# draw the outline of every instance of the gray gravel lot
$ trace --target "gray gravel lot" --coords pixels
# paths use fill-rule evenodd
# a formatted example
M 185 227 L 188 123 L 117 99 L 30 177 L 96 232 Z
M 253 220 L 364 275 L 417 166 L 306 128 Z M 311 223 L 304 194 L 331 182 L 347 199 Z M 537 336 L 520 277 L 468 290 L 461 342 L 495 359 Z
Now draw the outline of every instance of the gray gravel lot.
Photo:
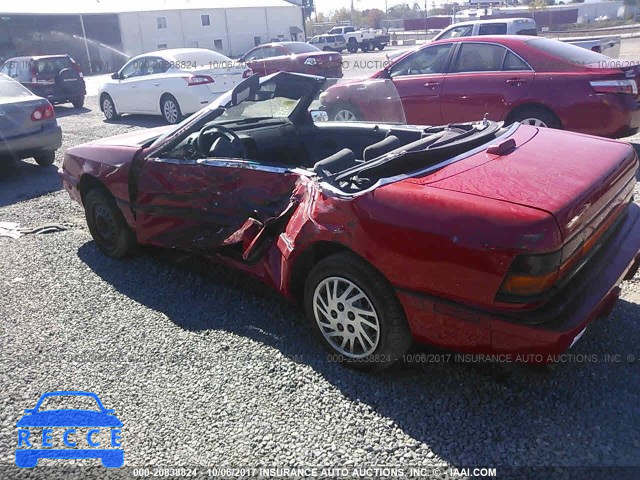
M 82 209 L 62 191 L 56 172 L 64 149 L 88 140 L 161 124 L 159 119 L 128 117 L 115 124 L 104 123 L 94 96 L 80 113 L 66 107 L 56 107 L 65 138 L 54 167 L 40 169 L 31 160 L 0 168 L 0 221 L 14 221 L 26 226 L 68 221 L 74 225 L 68 232 L 0 240 L 0 477 L 14 478 L 15 423 L 43 392 L 54 390 L 92 390 L 122 419 L 126 466 L 419 466 L 494 467 L 521 466 L 636 466 L 635 477 L 640 479 L 640 275 L 623 285 L 623 296 L 610 318 L 594 323 L 570 353 L 593 360 L 559 364 L 550 375 L 530 370 L 458 363 L 401 364 L 382 374 L 371 375 L 351 371 L 329 362 L 304 325 L 301 312 L 261 285 L 225 268 L 188 260 L 155 249 L 145 249 L 138 257 L 115 262 L 99 253 L 88 232 Z M 602 470 L 596 478 L 621 478 L 621 471 Z M 620 362 L 604 362 L 606 354 L 621 354 Z M 577 471 L 580 478 L 595 478 L 589 469 Z M 34 476 L 56 473 L 37 467 Z M 535 478 L 534 472 L 524 471 L 522 478 Z M 82 461 L 81 465 L 97 465 L 98 461 Z M 553 478 L 565 478 L 566 470 Z

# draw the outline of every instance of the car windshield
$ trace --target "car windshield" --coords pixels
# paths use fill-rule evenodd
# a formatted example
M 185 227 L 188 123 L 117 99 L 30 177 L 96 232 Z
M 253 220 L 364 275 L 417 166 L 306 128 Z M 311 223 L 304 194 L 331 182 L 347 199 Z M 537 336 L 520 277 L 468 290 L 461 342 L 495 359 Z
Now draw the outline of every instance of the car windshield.
M 28 97 L 33 95 L 29 90 L 24 87 L 19 83 L 5 76 L 0 75 L 0 98 Z
M 355 83 L 282 72 L 260 79 L 255 91 L 251 92 L 243 99 L 234 103 L 232 91 L 220 97 L 211 105 L 186 119 L 174 129 L 157 139 L 151 146 L 152 150 L 170 139 L 180 136 L 187 132 L 192 132 L 200 126 L 212 122 L 220 124 L 241 122 L 245 123 L 281 119 L 293 120 L 295 114 L 303 114 L 313 117 L 314 121 L 328 121 L 406 124 L 404 109 L 392 79 L 372 79 Z M 351 99 L 348 105 L 343 102 L 346 97 Z M 249 80 L 245 80 L 237 89 Z
M 167 60 L 175 64 L 193 67 L 209 67 L 218 64 L 232 63 L 232 61 L 226 56 L 219 53 L 203 49 L 201 50 L 195 50 L 176 53 L 170 56 L 167 56 Z
M 312 53 L 322 51 L 314 46 L 307 43 L 299 42 L 286 44 L 287 49 L 291 51 L 292 53 L 297 54 Z
M 604 62 L 611 61 L 611 58 L 602 54 L 574 45 L 568 43 L 546 38 L 537 38 L 528 41 L 529 45 L 573 64 L 582 65 L 596 64 L 600 62 Z
M 66 409 L 73 409 L 84 410 L 101 411 L 100 407 L 93 397 L 84 395 L 55 395 L 45 398 L 37 411 L 42 411 Z
M 54 57 L 52 58 L 42 58 L 35 61 L 35 65 L 36 69 L 39 74 L 58 74 L 62 70 L 67 68 L 71 68 L 71 63 L 68 57 Z

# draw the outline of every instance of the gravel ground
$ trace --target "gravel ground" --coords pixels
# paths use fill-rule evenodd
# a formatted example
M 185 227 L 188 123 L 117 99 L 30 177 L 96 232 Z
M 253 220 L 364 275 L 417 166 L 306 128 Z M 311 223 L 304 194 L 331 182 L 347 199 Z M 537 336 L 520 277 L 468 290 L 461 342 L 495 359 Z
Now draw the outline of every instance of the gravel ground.
M 221 267 L 184 261 L 157 250 L 147 250 L 127 261 L 110 260 L 98 251 L 87 230 L 82 210 L 61 189 L 54 167 L 43 169 L 28 161 L 0 169 L 0 221 L 14 221 L 26 226 L 68 221 L 74 227 L 61 233 L 0 240 L 0 477 L 14 478 L 19 474 L 13 466 L 17 419 L 47 390 L 85 390 L 97 393 L 107 408 L 114 408 L 123 425 L 126 466 L 395 466 L 497 467 L 498 477 L 507 466 L 640 466 L 640 346 L 640 276 L 623 285 L 623 295 L 610 318 L 593 324 L 571 353 L 591 360 L 558 364 L 551 373 L 458 362 L 401 365 L 377 375 L 358 373 L 329 362 L 302 322 L 302 313 L 259 284 Z M 64 149 L 88 140 L 159 124 L 160 120 L 132 117 L 112 125 L 103 122 L 94 97 L 80 114 L 61 106 L 57 110 L 65 136 L 55 164 L 59 164 Z M 622 478 L 622 470 L 601 470 L 597 478 Z M 595 478 L 590 470 L 575 470 L 580 478 Z M 57 471 L 38 468 L 31 475 L 49 475 Z M 620 354 L 620 362 L 605 361 L 606 354 Z M 523 478 L 535 478 L 533 471 L 522 470 Z M 639 479 L 640 469 L 626 470 Z M 83 465 L 98 465 L 96 460 L 79 462 Z

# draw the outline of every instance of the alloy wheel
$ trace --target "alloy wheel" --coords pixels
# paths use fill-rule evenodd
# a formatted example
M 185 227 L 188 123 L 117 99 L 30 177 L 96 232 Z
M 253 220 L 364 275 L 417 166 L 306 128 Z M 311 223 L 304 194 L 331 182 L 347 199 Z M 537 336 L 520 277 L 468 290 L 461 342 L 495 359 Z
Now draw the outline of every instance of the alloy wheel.
M 176 104 L 171 100 L 166 100 L 164 103 L 163 111 L 165 119 L 172 124 L 177 123 L 178 117 L 178 109 Z
M 520 123 L 533 126 L 542 127 L 548 127 L 548 125 L 543 121 L 537 118 L 526 118 L 522 120 L 521 119 Z

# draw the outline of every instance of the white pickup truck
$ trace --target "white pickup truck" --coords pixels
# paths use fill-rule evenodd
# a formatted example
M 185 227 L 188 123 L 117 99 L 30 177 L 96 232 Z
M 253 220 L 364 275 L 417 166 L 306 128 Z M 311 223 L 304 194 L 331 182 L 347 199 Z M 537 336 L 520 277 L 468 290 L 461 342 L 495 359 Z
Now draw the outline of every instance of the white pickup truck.
M 377 48 L 382 51 L 389 42 L 389 36 L 379 31 L 372 29 L 357 30 L 352 26 L 335 26 L 327 33 L 330 35 L 342 35 L 345 39 L 347 43 L 347 50 L 352 53 L 356 53 L 360 48 L 364 53 Z
M 450 38 L 483 35 L 537 35 L 537 26 L 534 20 L 530 18 L 505 18 L 501 19 L 477 20 L 456 23 L 443 30 L 433 38 L 433 41 Z M 558 40 L 568 43 L 600 53 L 615 58 L 619 57 L 620 47 L 620 36 L 606 36 L 601 37 L 561 38 Z

